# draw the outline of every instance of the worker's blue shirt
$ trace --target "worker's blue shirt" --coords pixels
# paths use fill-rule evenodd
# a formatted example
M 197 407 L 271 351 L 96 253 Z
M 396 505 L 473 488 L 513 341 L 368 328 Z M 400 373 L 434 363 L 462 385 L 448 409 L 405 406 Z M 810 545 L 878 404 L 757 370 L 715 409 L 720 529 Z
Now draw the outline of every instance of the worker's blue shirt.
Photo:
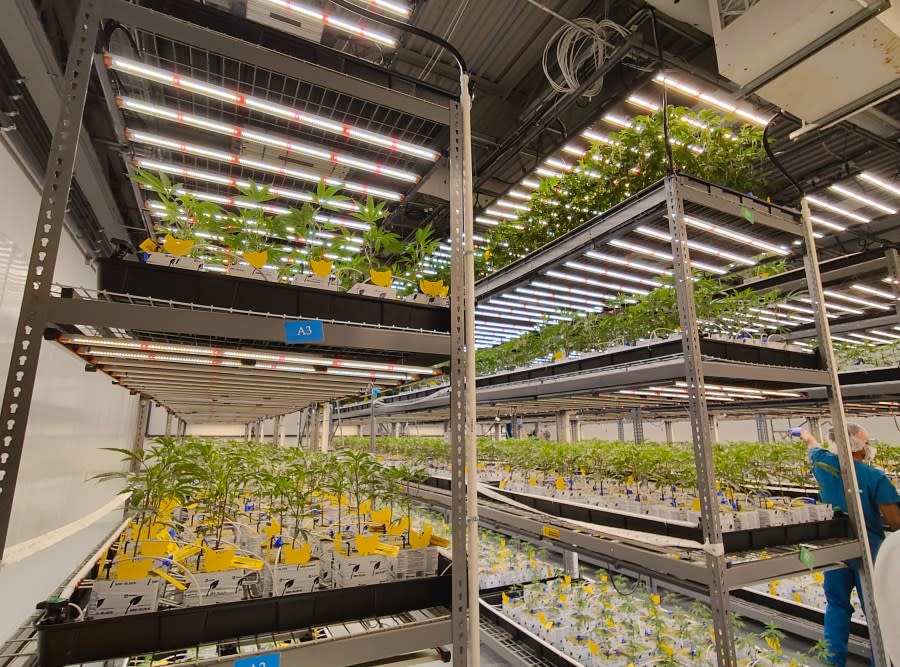
M 860 461 L 854 461 L 856 473 L 872 556 L 876 556 L 885 536 L 879 505 L 900 502 L 900 494 L 883 471 Z M 820 489 L 820 500 L 831 505 L 837 510 L 846 512 L 847 508 L 841 475 L 838 455 L 825 449 L 816 447 L 809 450 L 809 457 L 812 464 L 812 470 Z

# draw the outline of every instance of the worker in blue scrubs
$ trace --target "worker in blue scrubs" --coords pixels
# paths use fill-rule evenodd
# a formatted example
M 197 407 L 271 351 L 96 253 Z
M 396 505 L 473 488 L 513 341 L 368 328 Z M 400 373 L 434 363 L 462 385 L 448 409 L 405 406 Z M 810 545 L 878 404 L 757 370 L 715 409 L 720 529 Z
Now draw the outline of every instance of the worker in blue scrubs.
M 873 563 L 885 538 L 882 516 L 892 531 L 900 530 L 900 495 L 884 472 L 870 464 L 875 458 L 875 449 L 865 428 L 857 424 L 847 423 L 848 441 L 854 462 Z M 828 664 L 842 666 L 846 664 L 850 626 L 852 613 L 851 594 L 855 587 L 864 606 L 874 602 L 864 599 L 860 584 L 858 559 L 853 559 L 842 567 L 824 572 L 824 590 L 826 601 L 824 636 L 829 654 Z M 820 491 L 820 500 L 833 506 L 836 511 L 846 512 L 847 508 L 841 476 L 839 458 L 835 452 L 821 447 L 809 431 L 803 431 L 799 434 L 809 448 L 809 457 Z M 828 435 L 833 445 L 834 437 L 833 431 Z

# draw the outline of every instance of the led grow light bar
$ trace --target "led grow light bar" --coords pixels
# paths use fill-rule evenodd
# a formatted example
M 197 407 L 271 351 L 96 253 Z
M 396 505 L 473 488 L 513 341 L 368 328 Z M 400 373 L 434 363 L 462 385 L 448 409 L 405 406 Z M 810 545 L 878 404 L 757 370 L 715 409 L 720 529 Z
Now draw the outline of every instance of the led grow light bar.
M 333 15 L 314 7 L 309 6 L 297 0 L 254 0 L 258 2 L 263 3 L 277 7 L 289 13 L 307 18 L 322 23 L 326 26 L 345 32 L 358 37 L 391 47 L 396 48 L 397 40 L 392 36 L 376 31 L 361 24 L 357 24 Z
M 591 141 L 612 145 L 618 143 L 612 140 L 607 136 L 591 129 L 587 129 L 582 132 L 581 136 Z
M 857 176 L 861 179 L 899 198 L 900 198 L 900 187 L 899 187 L 870 173 L 866 172 Z
M 760 389 L 727 385 L 722 385 L 705 383 L 705 388 L 730 393 L 738 393 L 792 398 L 802 398 L 803 394 L 800 393 L 777 390 Z M 674 386 L 688 388 L 689 384 L 683 381 L 676 381 Z
M 134 142 L 163 148 L 185 154 L 208 158 L 231 164 L 235 164 L 252 169 L 290 177 L 301 181 L 324 184 L 339 187 L 350 192 L 356 192 L 394 201 L 403 200 L 403 195 L 397 192 L 362 184 L 346 181 L 291 167 L 286 167 L 275 163 L 251 159 L 240 155 L 226 152 L 204 146 L 182 142 L 171 138 L 138 130 L 126 129 L 125 134 L 128 139 Z
M 871 221 L 871 219 L 828 202 L 820 199 L 816 197 L 807 195 L 806 198 L 808 202 L 818 207 L 826 209 L 860 223 L 867 223 Z
M 179 175 L 189 179 L 229 186 L 235 188 L 247 188 L 252 187 L 250 181 L 203 170 L 186 167 L 181 165 L 140 158 L 132 161 L 139 167 L 175 175 Z M 281 198 L 311 203 L 317 202 L 316 197 L 312 192 L 303 192 L 279 187 L 272 184 L 258 183 L 259 188 L 267 188 L 270 193 Z M 318 203 L 353 212 L 359 211 L 360 207 L 357 202 L 350 200 L 336 200 L 322 199 Z
M 832 290 L 827 290 L 823 290 L 824 295 L 835 298 L 855 304 L 873 308 L 880 310 L 892 310 L 892 308 L 884 304 L 852 296 Z
M 286 137 L 258 131 L 249 128 L 231 125 L 176 111 L 165 107 L 147 103 L 127 97 L 116 97 L 116 104 L 122 108 L 185 125 L 243 139 L 250 142 L 278 148 L 286 152 L 312 157 L 398 180 L 414 183 L 421 178 L 415 173 L 386 166 L 379 163 L 356 158 L 352 156 L 290 139 Z
M 781 255 L 790 255 L 790 250 L 782 246 L 777 246 L 733 230 L 725 228 L 689 215 L 685 215 L 684 219 L 689 226 L 741 243 L 751 247 Z
M 565 261 L 564 266 L 574 269 L 599 275 L 606 275 L 615 278 L 626 280 L 653 287 L 661 287 L 663 284 L 658 281 L 635 276 L 617 271 L 573 261 Z
M 750 258 L 732 253 L 697 241 L 688 240 L 687 244 L 690 249 L 717 257 L 723 258 L 735 263 L 743 264 L 749 266 L 755 266 L 758 262 Z M 644 226 L 640 226 L 634 230 L 640 234 L 659 240 L 670 242 L 671 238 L 668 234 L 655 229 Z
M 820 217 L 815 215 L 810 216 L 812 222 L 833 230 L 835 231 L 842 232 L 846 230 L 846 227 Z
M 339 136 L 382 147 L 401 153 L 433 161 L 439 160 L 440 156 L 438 152 L 390 137 L 338 122 L 286 106 L 243 94 L 225 87 L 210 84 L 125 58 L 106 53 L 103 60 L 109 68 L 142 78 L 185 90 L 271 115 L 277 116 L 298 124 L 319 129 Z
M 529 284 L 532 286 L 568 294 L 575 294 L 600 299 L 611 300 L 617 298 L 612 294 L 608 294 L 560 285 L 548 283 L 541 281 L 533 281 Z
M 728 101 L 717 97 L 682 82 L 674 78 L 666 76 L 662 74 L 657 74 L 653 80 L 659 84 L 664 84 L 697 99 L 704 101 L 714 107 L 763 126 L 767 125 L 769 120 L 747 109 L 740 108 Z
M 590 251 L 585 253 L 585 257 L 596 260 L 642 270 L 647 272 L 655 276 L 662 275 L 671 275 L 671 271 L 659 266 L 647 264 L 637 261 L 631 260 L 627 260 L 621 257 L 595 251 Z
M 550 298 L 543 299 L 532 296 L 524 296 L 520 294 L 506 294 L 503 298 L 528 303 L 533 303 L 537 305 L 545 305 L 554 309 L 553 312 L 569 309 L 570 310 L 576 310 L 584 312 L 594 312 L 594 308 L 588 307 L 581 304 L 560 302 Z
M 115 348 L 137 350 L 148 352 L 174 353 L 219 359 L 229 359 L 238 360 L 237 365 L 241 365 L 239 360 L 302 364 L 310 364 L 312 369 L 316 366 L 357 369 L 416 375 L 440 375 L 441 371 L 432 368 L 397 364 L 390 364 L 349 359 L 320 357 L 315 355 L 294 354 L 212 347 L 192 346 L 129 339 L 70 336 L 64 334 L 58 338 L 60 343 L 103 348 Z
M 667 261 L 671 261 L 672 257 L 662 252 L 637 244 L 618 239 L 613 239 L 608 242 L 610 245 Z M 727 270 L 697 261 L 692 258 L 690 261 L 693 266 L 701 270 L 720 275 L 725 275 Z
M 259 203 L 242 200 L 238 198 L 228 197 L 212 193 L 180 188 L 174 191 L 179 195 L 187 194 L 200 200 L 209 201 L 228 207 L 243 209 L 258 209 L 270 214 L 281 215 L 286 215 L 290 213 L 289 208 L 268 204 Z M 369 225 L 362 222 L 334 216 L 318 215 L 314 217 L 318 221 L 332 224 L 336 226 L 365 231 L 369 230 Z M 160 202 L 155 202 L 157 206 L 162 206 Z M 149 203 L 149 207 L 153 208 L 153 203 Z
M 517 287 L 516 292 L 559 301 L 585 305 L 592 307 L 594 309 L 602 309 L 606 307 L 606 304 L 583 297 L 572 297 L 561 294 L 555 294 L 551 292 L 547 292 L 540 290 L 536 290 L 529 287 Z
M 546 271 L 546 276 L 557 278 L 568 281 L 600 287 L 644 296 L 650 292 L 646 290 L 620 284 L 603 282 L 589 278 L 566 273 L 554 270 Z
M 896 214 L 898 210 L 891 207 L 836 184 L 832 184 L 829 189 L 859 202 L 863 204 L 887 214 Z
M 826 310 L 831 309 L 837 311 L 855 315 L 861 315 L 865 313 L 861 310 L 832 303 L 825 302 Z M 808 297 L 803 297 L 798 300 L 805 303 L 813 304 L 813 301 Z
M 860 291 L 892 301 L 896 300 L 900 300 L 900 296 L 896 296 L 892 293 L 865 285 L 859 284 L 853 284 L 850 288 Z

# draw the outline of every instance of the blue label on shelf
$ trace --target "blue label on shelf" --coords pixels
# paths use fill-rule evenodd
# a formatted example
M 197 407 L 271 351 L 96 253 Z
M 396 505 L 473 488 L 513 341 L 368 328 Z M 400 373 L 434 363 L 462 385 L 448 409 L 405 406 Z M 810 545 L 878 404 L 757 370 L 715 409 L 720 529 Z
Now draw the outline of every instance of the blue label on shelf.
M 284 323 L 285 331 L 285 341 L 288 343 L 312 343 L 324 341 L 324 333 L 323 322 L 320 320 L 301 320 L 299 321 L 288 321 Z
M 280 653 L 270 653 L 268 654 L 264 654 L 251 656 L 235 660 L 232 667 L 280 667 Z

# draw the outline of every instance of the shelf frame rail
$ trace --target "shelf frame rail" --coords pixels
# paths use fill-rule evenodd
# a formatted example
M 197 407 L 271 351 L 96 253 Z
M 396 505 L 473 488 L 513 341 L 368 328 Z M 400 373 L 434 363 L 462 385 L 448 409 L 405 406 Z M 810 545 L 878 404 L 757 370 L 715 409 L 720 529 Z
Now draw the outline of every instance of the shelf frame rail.
M 854 463 L 848 442 L 847 423 L 840 383 L 827 314 L 824 303 L 824 295 L 808 200 L 805 196 L 801 199 L 801 221 L 805 251 L 804 264 L 815 322 L 817 342 L 822 365 L 828 374 L 825 389 L 831 416 L 835 445 L 839 459 L 847 512 L 851 520 L 851 525 L 862 551 L 859 558 L 859 570 L 862 599 L 867 601 L 866 608 L 873 662 L 879 667 L 889 665 L 881 635 L 877 609 L 874 604 L 874 591 L 872 583 L 873 562 Z
M 721 667 L 737 667 L 734 629 L 729 609 L 729 594 L 725 578 L 726 565 L 712 452 L 713 447 L 704 381 L 704 373 L 693 286 L 687 229 L 680 181 L 674 174 L 666 178 L 666 199 L 674 264 L 674 277 L 684 353 L 684 370 L 689 392 L 688 402 L 704 540 L 707 551 L 707 565 L 709 572 L 710 605 L 715 635 L 717 663 Z
M 5 546 L 41 346 L 48 322 L 56 322 L 61 308 L 70 308 L 67 318 L 82 324 L 99 316 L 91 308 L 121 308 L 123 304 L 53 297 L 51 288 L 74 169 L 88 89 L 95 63 L 94 51 L 102 22 L 110 19 L 212 52 L 222 53 L 266 70 L 297 73 L 318 85 L 406 112 L 450 127 L 451 237 L 453 312 L 451 381 L 454 387 L 451 404 L 454 415 L 452 426 L 454 495 L 451 508 L 454 529 L 453 600 L 451 622 L 435 627 L 453 637 L 453 664 L 457 667 L 479 664 L 478 641 L 469 642 L 478 625 L 478 590 L 470 584 L 477 579 L 477 499 L 477 489 L 470 483 L 469 517 L 466 504 L 465 459 L 475 460 L 474 351 L 474 298 L 472 160 L 470 115 L 472 100 L 466 72 L 460 73 L 461 95 L 427 100 L 338 72 L 123 0 L 80 0 L 65 73 L 63 102 L 53 136 L 22 306 L 19 315 L 0 419 L 0 554 Z M 211 329 L 217 319 L 234 320 L 234 313 L 200 312 L 170 309 L 169 314 L 192 319 L 179 325 L 203 331 Z M 150 317 L 149 329 L 174 325 L 162 323 L 156 308 L 127 304 L 119 316 L 128 321 L 138 315 Z M 446 351 L 446 337 L 427 332 L 412 332 L 415 345 Z M 365 337 L 375 337 L 377 346 L 389 346 L 398 333 L 370 328 Z M 283 318 L 271 318 L 269 336 L 277 337 Z M 179 418 L 175 431 L 180 436 L 184 433 L 186 422 Z M 245 315 L 236 319 L 257 324 L 261 318 Z M 347 322 L 346 333 L 358 334 L 359 328 Z M 468 466 L 474 478 L 475 463 Z M 353 348 L 351 335 L 344 340 Z

